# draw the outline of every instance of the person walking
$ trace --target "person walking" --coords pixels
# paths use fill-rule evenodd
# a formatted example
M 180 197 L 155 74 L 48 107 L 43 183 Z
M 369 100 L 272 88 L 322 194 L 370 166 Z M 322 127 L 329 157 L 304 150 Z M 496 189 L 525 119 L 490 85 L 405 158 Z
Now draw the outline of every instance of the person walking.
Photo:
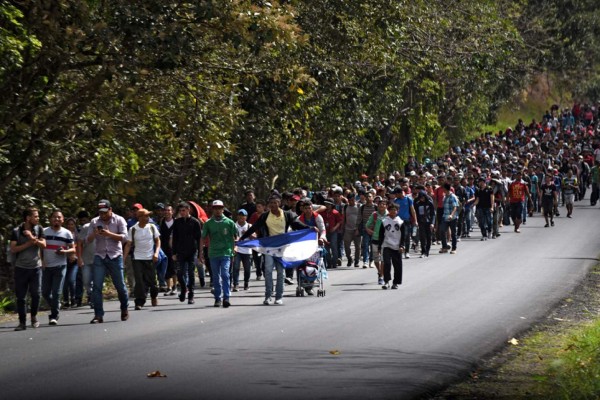
M 194 304 L 194 297 L 195 277 L 194 272 L 196 259 L 200 262 L 203 257 L 201 250 L 201 242 L 202 226 L 201 222 L 190 214 L 190 203 L 183 202 L 178 205 L 178 212 L 180 217 L 175 219 L 173 226 L 172 237 L 172 255 L 173 259 L 177 264 L 177 275 L 180 287 L 180 291 L 179 298 L 180 302 L 184 302 L 187 294 L 188 304 Z
M 12 230 L 10 241 L 11 262 L 14 268 L 14 279 L 17 308 L 17 312 L 19 317 L 19 325 L 13 330 L 18 331 L 26 330 L 27 303 L 27 293 L 29 293 L 30 301 L 31 327 L 35 328 L 39 328 L 39 322 L 37 318 L 41 294 L 42 270 L 41 252 L 46 246 L 46 242 L 43 228 L 39 224 L 39 211 L 35 208 L 27 208 L 23 213 L 23 222 L 17 227 Z

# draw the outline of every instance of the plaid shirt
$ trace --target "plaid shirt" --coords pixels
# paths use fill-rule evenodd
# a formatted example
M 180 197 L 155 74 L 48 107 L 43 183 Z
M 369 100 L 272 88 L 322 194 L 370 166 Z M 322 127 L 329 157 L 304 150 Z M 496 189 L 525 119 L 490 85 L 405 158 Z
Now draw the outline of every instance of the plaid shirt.
M 454 207 L 459 207 L 459 202 L 457 197 L 454 193 L 450 192 L 444 197 L 443 204 L 444 213 L 443 216 L 444 220 L 449 220 Z M 458 210 L 454 214 L 450 220 L 454 220 L 458 218 Z

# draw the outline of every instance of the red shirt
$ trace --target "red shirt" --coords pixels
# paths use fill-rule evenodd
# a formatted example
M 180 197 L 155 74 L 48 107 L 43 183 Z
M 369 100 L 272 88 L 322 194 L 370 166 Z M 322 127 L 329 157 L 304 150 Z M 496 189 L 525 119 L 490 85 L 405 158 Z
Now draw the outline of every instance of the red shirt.
M 525 200 L 525 194 L 527 189 L 527 185 L 519 181 L 514 181 L 509 187 L 509 197 L 510 203 L 517 203 L 521 202 Z
M 321 213 L 323 219 L 325 224 L 326 232 L 330 233 L 331 232 L 335 232 L 339 231 L 341 226 L 341 222 L 343 221 L 343 216 L 337 210 L 333 209 L 330 211 L 325 211 Z M 336 231 L 331 230 L 340 223 L 340 225 Z

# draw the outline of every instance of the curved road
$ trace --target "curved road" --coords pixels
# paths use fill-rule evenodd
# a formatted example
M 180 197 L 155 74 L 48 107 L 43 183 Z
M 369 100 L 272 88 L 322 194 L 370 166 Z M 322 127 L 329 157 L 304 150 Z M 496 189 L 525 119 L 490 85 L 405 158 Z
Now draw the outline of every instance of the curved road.
M 201 290 L 195 306 L 179 303 L 176 296 L 159 298 L 159 307 L 130 312 L 130 321 L 120 322 L 116 302 L 108 302 L 104 325 L 88 325 L 94 314 L 87 308 L 62 311 L 59 327 L 48 326 L 44 317 L 40 329 L 13 333 L 14 323 L 0 325 L 0 383 L 3 399 L 181 399 L 201 398 L 216 399 L 409 399 L 429 394 L 469 371 L 475 361 L 495 350 L 540 319 L 577 284 L 597 259 L 600 242 L 598 233 L 600 210 L 577 203 L 573 219 L 558 218 L 554 228 L 543 228 L 543 217 L 530 218 L 520 234 L 512 233 L 512 227 L 504 227 L 501 238 L 480 243 L 477 229 L 472 238 L 460 242 L 457 255 L 438 254 L 436 245 L 429 259 L 413 258 L 404 262 L 404 281 L 399 290 L 380 290 L 374 269 L 343 268 L 330 271 L 326 297 L 295 297 L 293 287 L 287 287 L 283 306 L 263 306 L 263 282 L 252 281 L 250 291 L 233 293 L 231 309 L 214 309 L 209 290 Z M 168 377 L 147 379 L 146 374 L 158 369 Z

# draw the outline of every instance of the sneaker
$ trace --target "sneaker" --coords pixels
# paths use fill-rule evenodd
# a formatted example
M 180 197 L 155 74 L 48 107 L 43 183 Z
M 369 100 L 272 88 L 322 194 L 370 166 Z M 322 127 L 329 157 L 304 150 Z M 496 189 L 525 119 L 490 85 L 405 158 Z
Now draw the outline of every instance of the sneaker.
M 545 228 L 549 227 L 549 223 L 546 223 L 544 226 Z
M 485 236 L 481 236 L 483 237 L 479 240 L 482 241 L 484 241 L 488 238 Z
M 521 233 L 520 229 L 515 229 L 514 232 L 517 233 Z
M 244 285 L 244 290 L 248 290 L 249 289 L 249 285 L 250 284 L 246 283 Z
M 179 300 L 180 302 L 184 302 L 186 297 L 186 293 L 185 292 L 181 292 L 179 295 Z
M 447 249 L 443 248 L 444 249 L 440 249 L 439 252 L 440 254 L 447 253 L 448 251 Z
M 265 298 L 265 300 L 263 302 L 264 305 L 271 305 L 273 302 L 272 298 L 268 297 L 270 298 Z
M 176 289 L 174 288 L 170 291 L 169 295 L 172 296 L 176 295 Z
M 311 288 L 307 288 L 305 289 L 307 294 L 307 295 L 312 296 L 314 295 L 313 289 Z
M 238 285 L 234 285 L 233 289 L 231 290 L 234 292 L 238 292 L 239 290 Z
M 382 287 L 382 289 L 386 290 L 389 289 L 389 283 L 386 282 Z
M 551 226 L 554 226 L 554 221 L 551 221 Z
M 283 299 L 276 299 L 274 303 L 276 305 L 282 305 L 283 303 Z
M 27 329 L 26 324 L 22 323 L 23 324 L 19 324 L 15 329 L 14 327 L 14 331 L 22 331 Z
M 456 250 L 452 250 L 451 249 L 450 254 L 456 254 Z
M 347 267 L 351 267 L 353 263 L 353 261 L 351 257 L 349 259 L 348 257 L 347 266 Z
M 32 318 L 31 323 L 31 327 L 34 328 L 38 328 L 40 325 L 39 320 L 38 322 L 37 318 Z
M 52 317 L 49 321 L 49 325 L 57 325 L 58 323 L 57 319 L 53 318 Z
M 293 285 L 294 283 L 293 279 L 291 278 L 286 277 L 284 281 L 285 283 L 285 284 L 289 285 Z
M 217 307 L 221 307 L 222 303 L 221 300 L 215 300 L 214 307 L 219 308 Z
M 336 261 L 336 265 L 338 266 L 342 266 L 342 260 L 338 258 Z
M 103 322 L 103 317 L 96 316 L 89 322 L 92 324 L 104 323 Z
M 134 310 L 138 311 L 142 309 L 142 306 L 138 305 L 135 305 Z
M 355 268 L 359 268 L 360 266 L 357 262 L 354 266 Z
M 393 284 L 391 288 L 392 289 L 397 290 L 398 289 L 398 285 L 397 284 Z
M 363 269 L 369 268 L 368 267 L 366 263 L 363 263 Z
M 193 298 L 189 298 L 191 299 L 188 299 L 188 304 L 195 304 L 195 300 Z
M 383 278 L 379 278 L 378 280 L 378 284 L 381 285 L 385 284 L 384 283 L 384 282 Z
M 258 281 L 262 280 L 262 276 L 257 276 L 256 279 Z
M 223 303 L 223 308 L 227 308 L 230 307 L 231 304 L 230 303 L 228 299 L 224 299 L 222 305 Z
M 122 310 L 121 313 L 121 321 L 127 321 L 129 317 L 128 310 Z
M 571 215 L 572 214 L 567 214 L 567 218 L 572 218 Z
M 369 264 L 369 268 L 374 268 L 374 265 L 372 261 L 370 261 Z
M 424 256 L 425 256 L 422 252 L 419 257 L 420 258 L 424 258 Z
M 409 253 L 407 253 L 409 252 L 405 253 L 405 259 L 407 259 L 411 258 Z

